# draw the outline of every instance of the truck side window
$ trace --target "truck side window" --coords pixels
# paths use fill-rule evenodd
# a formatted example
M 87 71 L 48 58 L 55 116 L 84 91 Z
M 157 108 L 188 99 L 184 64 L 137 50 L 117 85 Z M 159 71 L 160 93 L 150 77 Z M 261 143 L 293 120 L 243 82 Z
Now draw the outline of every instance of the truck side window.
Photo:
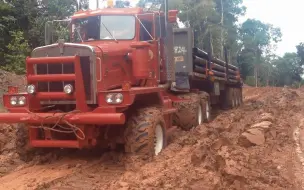
M 99 39 L 100 27 L 100 22 L 98 17 L 89 17 L 88 21 L 87 36 L 88 39 L 95 39 L 95 40 Z
M 145 20 L 141 20 L 141 21 L 143 25 L 140 24 L 140 41 L 147 41 L 152 40 L 151 36 L 153 36 L 153 34 L 152 30 L 153 26 L 152 22 Z

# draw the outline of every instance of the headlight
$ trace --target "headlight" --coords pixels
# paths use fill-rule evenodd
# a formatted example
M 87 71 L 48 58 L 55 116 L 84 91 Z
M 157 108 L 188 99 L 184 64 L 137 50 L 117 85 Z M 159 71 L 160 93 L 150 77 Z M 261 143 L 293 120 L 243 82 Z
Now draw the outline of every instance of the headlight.
M 36 89 L 34 85 L 28 85 L 27 88 L 27 93 L 30 94 L 34 94 L 36 91 Z
M 26 97 L 22 96 L 20 97 L 19 97 L 18 101 L 18 105 L 22 106 L 26 104 Z
M 106 97 L 106 102 L 109 104 L 119 104 L 123 102 L 123 95 L 120 93 L 110 93 L 112 94 L 107 94 Z
M 16 106 L 18 102 L 18 101 L 17 97 L 14 96 L 10 98 L 10 103 L 12 106 Z
M 70 94 L 73 93 L 73 86 L 69 84 L 64 86 L 64 91 L 66 94 Z
M 23 106 L 26 104 L 26 100 L 27 101 L 25 96 L 19 96 L 21 97 L 13 96 L 10 98 L 10 104 L 13 106 Z
M 106 97 L 106 101 L 108 104 L 112 104 L 114 101 L 113 100 L 114 94 L 108 94 Z
M 117 93 L 119 94 L 116 94 L 114 99 L 115 103 L 119 104 L 122 103 L 123 99 L 123 95 L 121 93 Z

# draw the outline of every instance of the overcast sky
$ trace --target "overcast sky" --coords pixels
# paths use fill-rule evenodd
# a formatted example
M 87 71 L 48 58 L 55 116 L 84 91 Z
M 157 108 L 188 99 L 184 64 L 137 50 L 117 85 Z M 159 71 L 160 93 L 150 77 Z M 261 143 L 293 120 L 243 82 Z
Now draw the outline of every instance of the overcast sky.
M 283 0 L 244 0 L 244 5 L 247 7 L 246 18 L 255 18 L 261 20 L 262 22 L 266 22 L 274 25 L 281 28 L 282 34 L 283 34 L 282 41 L 278 46 L 277 53 L 278 55 L 282 55 L 286 52 L 295 52 L 296 50 L 295 46 L 301 42 L 304 42 L 304 25 L 302 13 L 304 6 L 304 0 L 287 0 L 289 1 Z M 240 21 L 244 21 L 246 19 L 242 17 Z

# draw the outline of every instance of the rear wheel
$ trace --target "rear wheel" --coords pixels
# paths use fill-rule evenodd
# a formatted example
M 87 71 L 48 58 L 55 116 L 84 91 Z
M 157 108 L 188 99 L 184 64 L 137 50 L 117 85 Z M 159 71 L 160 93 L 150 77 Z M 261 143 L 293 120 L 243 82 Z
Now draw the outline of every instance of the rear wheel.
M 235 94 L 235 99 L 236 105 L 235 103 L 236 107 L 239 107 L 240 104 L 239 99 L 239 92 L 237 88 L 234 88 Z
M 202 124 L 204 116 L 203 106 L 202 106 L 199 95 L 194 93 L 189 93 L 187 94 L 179 95 L 178 97 L 182 99 L 187 99 L 187 100 L 180 102 L 174 102 L 174 106 L 177 110 L 177 111 L 173 116 L 173 121 L 174 125 L 180 126 L 183 130 L 187 130 L 187 131 L 201 124 Z
M 161 111 L 155 107 L 151 107 L 149 108 L 145 108 L 136 110 L 136 111 L 128 120 L 125 131 L 125 151 L 128 153 L 136 153 L 141 155 L 156 156 L 162 151 L 166 144 L 165 122 Z
M 211 118 L 211 109 L 209 100 L 207 100 L 209 99 L 205 100 L 205 122 L 210 122 Z
M 201 92 L 203 91 L 199 92 L 200 104 L 202 106 L 203 114 L 203 122 L 207 123 L 210 122 L 211 118 L 211 110 L 210 101 L 209 94 L 205 92 Z
M 242 88 L 238 89 L 239 93 L 238 97 L 239 99 L 240 105 L 244 104 L 243 103 L 242 89 L 240 89 Z
M 236 104 L 235 106 L 235 93 L 234 88 L 229 88 L 229 99 L 231 103 L 230 103 L 232 108 L 235 108 Z

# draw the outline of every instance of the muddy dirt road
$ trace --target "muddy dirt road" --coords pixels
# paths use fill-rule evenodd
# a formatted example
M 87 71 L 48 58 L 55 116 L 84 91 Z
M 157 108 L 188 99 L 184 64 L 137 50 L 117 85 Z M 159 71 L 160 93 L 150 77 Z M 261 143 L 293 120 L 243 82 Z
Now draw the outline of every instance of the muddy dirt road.
M 189 132 L 184 132 L 179 130 L 175 132 L 167 149 L 153 160 L 141 161 L 135 157 L 130 157 L 118 152 L 108 152 L 103 154 L 99 152 L 60 151 L 56 153 L 51 153 L 36 159 L 29 163 L 25 163 L 19 160 L 15 152 L 14 141 L 14 126 L 3 125 L 0 130 L 0 189 L 12 190 L 53 189 L 63 190 L 74 189 L 177 189 L 264 189 L 303 189 L 304 185 L 302 181 L 304 174 L 304 155 L 301 147 L 304 147 L 304 134 L 301 129 L 304 125 L 304 90 L 294 90 L 286 88 L 245 88 L 244 93 L 245 101 L 242 107 L 227 111 L 219 112 L 211 123 L 200 126 Z

